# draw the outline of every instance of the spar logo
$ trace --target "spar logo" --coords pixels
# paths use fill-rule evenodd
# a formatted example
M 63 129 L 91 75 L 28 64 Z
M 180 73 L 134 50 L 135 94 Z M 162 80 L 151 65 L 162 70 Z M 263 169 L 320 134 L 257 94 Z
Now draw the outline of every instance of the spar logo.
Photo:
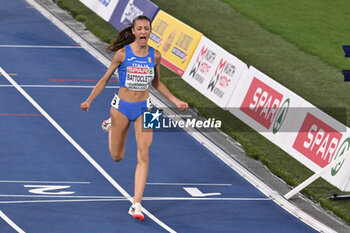
M 195 62 L 190 71 L 189 76 L 189 77 L 193 78 L 197 81 L 202 84 L 205 78 L 205 77 L 209 72 L 216 57 L 216 54 L 205 46 L 203 46 L 200 51 Z
M 309 113 L 307 113 L 303 123 L 294 143 L 293 148 L 312 161 L 322 168 L 331 162 L 343 135 L 316 117 Z M 343 148 L 338 151 L 337 156 L 341 156 L 349 146 L 349 141 L 345 140 L 341 148 Z M 332 169 L 332 173 L 336 174 L 339 170 L 342 165 L 338 165 Z
M 281 104 L 284 96 L 283 95 L 255 77 L 254 77 L 240 108 L 241 112 L 242 111 L 259 123 L 267 129 L 271 129 L 270 128 L 273 122 L 273 133 L 276 134 L 281 127 L 286 117 L 290 103 L 289 97 Z
M 335 159 L 336 159 L 344 154 L 344 153 L 349 151 L 350 147 L 350 138 L 346 138 L 348 139 L 345 139 L 339 148 L 334 158 Z M 331 175 L 334 176 L 338 173 L 342 166 L 344 162 L 344 160 L 341 162 L 340 162 L 334 166 L 331 170 Z
M 272 129 L 273 134 L 276 134 L 282 126 L 283 123 L 287 115 L 290 103 L 290 99 L 288 97 L 281 106 L 278 111 L 273 124 L 273 131 Z
M 147 74 L 152 73 L 154 72 L 149 70 L 152 70 L 148 67 L 127 67 L 127 71 L 128 73 L 137 74 Z
M 221 98 L 222 98 L 225 93 L 224 90 L 230 83 L 236 70 L 235 66 L 229 63 L 223 58 L 221 58 L 219 63 L 217 67 L 216 68 L 214 75 L 211 79 L 207 88 L 208 89 L 216 95 Z

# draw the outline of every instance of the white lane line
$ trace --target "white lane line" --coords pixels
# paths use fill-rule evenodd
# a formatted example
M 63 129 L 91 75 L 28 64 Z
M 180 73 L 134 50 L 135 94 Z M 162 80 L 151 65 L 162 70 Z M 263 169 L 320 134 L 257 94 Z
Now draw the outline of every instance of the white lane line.
M 231 201 L 229 200 L 240 201 L 238 200 L 247 201 L 254 201 L 267 200 L 271 200 L 270 198 L 264 197 L 215 197 L 217 198 L 211 197 L 213 198 L 207 197 L 143 197 L 142 201 L 143 200 L 226 200 Z M 58 196 L 58 195 L 53 196 L 43 195 L 8 195 L 2 194 L 4 195 L 0 195 L 0 197 L 15 198 L 21 197 L 24 198 L 61 198 L 66 199 L 64 198 L 83 199 L 97 199 L 108 200 L 121 199 L 126 201 L 129 200 L 125 197 L 121 196 L 82 196 L 62 195 Z M 0 203 L 4 203 L 1 200 Z
M 81 196 L 63 195 L 19 195 L 13 194 L 15 195 L 9 194 L 1 194 L 0 197 L 6 197 L 10 198 L 15 197 L 34 198 L 78 198 L 76 199 L 83 198 L 88 198 L 99 199 L 97 198 L 106 199 L 110 199 L 123 198 L 126 200 L 127 200 L 125 197 L 121 196 L 86 196 Z
M 271 201 L 271 199 L 267 198 L 199 198 L 191 197 L 193 198 L 183 197 L 143 197 L 142 201 L 240 201 L 238 202 L 245 201 Z M 35 203 L 56 203 L 77 202 L 102 202 L 123 201 L 128 201 L 128 198 L 124 197 L 114 198 L 116 197 L 112 198 L 96 198 L 80 199 L 76 199 L 46 200 L 30 200 L 8 201 L 0 201 L 0 204 L 14 204 Z
M 179 201 L 177 200 L 186 201 L 195 201 L 193 200 L 202 201 L 271 201 L 271 199 L 266 197 L 258 198 L 251 198 L 247 197 L 241 198 L 228 198 L 230 197 L 224 198 L 225 197 L 219 198 L 193 197 L 145 197 L 141 200 L 149 201 L 158 200 L 156 201 L 168 200 L 168 201 L 172 200 Z
M 167 186 L 165 185 L 176 186 L 184 186 L 182 185 L 187 186 L 232 186 L 232 184 L 223 184 L 207 183 L 147 183 L 147 185 L 163 185 Z
M 50 123 L 70 142 L 89 162 L 109 181 L 118 191 L 132 203 L 133 199 L 114 179 L 94 160 L 75 140 L 55 121 L 36 101 L 7 74 L 0 66 L 0 71 L 11 84 L 31 103 Z M 151 219 L 166 230 L 170 232 L 176 232 L 144 208 L 143 207 L 143 212 Z
M 116 201 L 128 201 L 128 199 L 124 197 L 125 198 L 115 199 L 81 199 L 63 200 L 39 200 L 15 201 L 0 201 L 0 204 L 16 204 L 35 203 L 58 203 L 77 202 L 97 202 Z
M 0 210 L 0 217 L 4 220 L 15 230 L 20 233 L 26 233 L 19 227 L 10 219 Z
M 0 180 L 0 183 L 43 183 L 47 184 L 51 183 L 60 184 L 89 184 L 92 182 L 79 182 L 63 181 L 22 181 L 6 180 Z
M 57 49 L 81 49 L 83 48 L 79 45 L 75 46 L 49 46 L 33 45 L 0 45 L 0 48 L 40 48 Z
M 94 86 L 87 86 L 69 85 L 19 85 L 20 87 L 29 88 L 94 88 Z M 0 87 L 14 87 L 13 85 L 9 85 L 3 84 L 5 85 L 0 85 Z M 119 86 L 107 86 L 104 88 L 119 88 Z

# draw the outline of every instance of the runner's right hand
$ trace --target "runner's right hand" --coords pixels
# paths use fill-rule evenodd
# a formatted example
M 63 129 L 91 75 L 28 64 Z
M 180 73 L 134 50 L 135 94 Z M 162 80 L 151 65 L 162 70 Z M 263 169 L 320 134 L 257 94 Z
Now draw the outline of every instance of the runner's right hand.
M 88 111 L 90 107 L 90 103 L 88 101 L 84 101 L 86 102 L 81 103 L 80 108 L 85 111 Z

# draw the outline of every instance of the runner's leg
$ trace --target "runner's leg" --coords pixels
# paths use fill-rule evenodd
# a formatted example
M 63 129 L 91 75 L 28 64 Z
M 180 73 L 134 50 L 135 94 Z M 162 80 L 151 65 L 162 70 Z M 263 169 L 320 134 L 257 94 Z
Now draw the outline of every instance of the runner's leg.
M 112 157 L 114 161 L 118 162 L 122 160 L 124 156 L 126 139 L 130 123 L 129 119 L 123 114 L 117 110 L 113 107 L 112 106 L 110 111 L 111 119 L 111 126 L 109 129 L 109 149 Z
M 149 149 L 152 143 L 153 133 L 152 129 L 143 129 L 143 115 L 142 115 L 136 119 L 134 123 L 135 134 L 136 138 L 137 146 L 137 164 L 135 174 L 134 199 L 134 203 L 141 203 L 141 201 L 144 191 L 148 174 L 149 160 Z

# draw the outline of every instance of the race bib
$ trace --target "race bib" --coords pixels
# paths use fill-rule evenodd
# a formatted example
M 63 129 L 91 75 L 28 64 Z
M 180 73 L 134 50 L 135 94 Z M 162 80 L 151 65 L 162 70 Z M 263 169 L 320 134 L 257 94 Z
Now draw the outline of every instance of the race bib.
M 147 109 L 152 109 L 153 105 L 151 101 L 151 100 L 150 96 L 146 101 Z
M 115 95 L 111 102 L 111 106 L 116 107 L 114 108 L 119 109 L 119 103 L 120 99 L 116 93 Z
M 149 83 L 151 83 L 154 77 L 154 68 L 152 67 L 129 67 L 131 66 L 127 67 L 127 73 L 126 78 L 125 85 L 128 89 L 138 91 L 144 91 L 148 89 L 149 87 Z

